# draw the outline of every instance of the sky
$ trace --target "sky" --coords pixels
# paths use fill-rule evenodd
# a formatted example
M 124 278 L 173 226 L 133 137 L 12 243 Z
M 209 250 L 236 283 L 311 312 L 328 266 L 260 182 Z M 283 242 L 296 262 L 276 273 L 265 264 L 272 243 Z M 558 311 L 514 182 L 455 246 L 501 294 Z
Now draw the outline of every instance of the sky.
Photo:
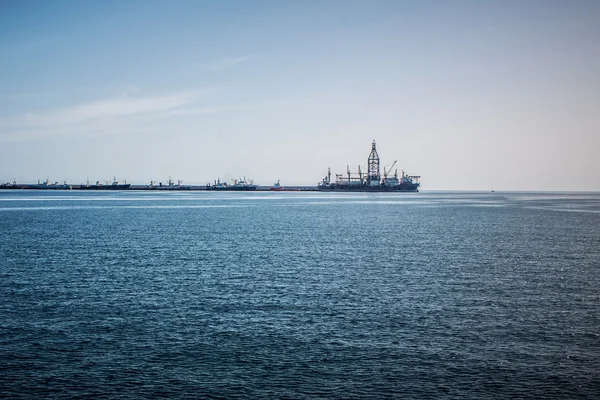
M 259 184 L 316 185 L 331 167 L 333 174 L 366 167 L 372 140 L 376 140 L 382 167 L 394 163 L 409 174 L 422 176 L 422 190 L 471 190 L 600 191 L 600 2 L 592 0 L 492 1 L 355 1 L 349 0 L 297 1 L 163 1 L 56 1 L 2 0 L 0 4 L 0 182 L 67 181 L 72 184 L 117 178 L 132 183 L 166 182 L 170 177 L 192 185 L 247 176 Z

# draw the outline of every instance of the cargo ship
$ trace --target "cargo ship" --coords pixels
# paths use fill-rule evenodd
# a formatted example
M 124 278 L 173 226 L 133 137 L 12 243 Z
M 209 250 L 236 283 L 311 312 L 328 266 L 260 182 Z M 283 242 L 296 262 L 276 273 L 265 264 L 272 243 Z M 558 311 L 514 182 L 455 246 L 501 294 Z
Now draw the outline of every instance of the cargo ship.
M 190 185 L 184 185 L 182 180 L 178 180 L 176 184 L 169 176 L 168 183 L 164 186 L 162 182 L 159 182 L 156 186 L 156 182 L 151 179 L 150 184 L 143 189 L 156 190 L 190 190 L 192 189 Z
M 32 189 L 53 190 L 71 190 L 72 186 L 66 182 L 66 181 L 61 184 L 57 183 L 59 182 L 50 183 L 49 179 L 44 180 L 46 181 L 41 182 L 38 180 L 37 184 L 31 184 L 27 185 L 27 189 Z
M 229 184 L 226 182 L 221 182 L 220 179 L 216 180 L 214 184 L 210 184 L 210 183 L 206 185 L 206 190 L 223 191 L 254 191 L 258 189 L 258 185 L 254 184 L 252 180 L 248 180 L 244 177 L 243 179 L 233 180 L 233 184 Z
M 388 168 L 383 168 L 383 175 L 380 174 L 380 160 L 376 148 L 376 142 L 373 141 L 371 151 L 368 158 L 367 168 L 367 172 L 363 173 L 359 164 L 357 174 L 353 175 L 348 165 L 346 175 L 337 173 L 335 182 L 331 182 L 331 170 L 328 168 L 328 173 L 317 186 L 318 191 L 370 192 L 418 192 L 420 185 L 420 176 L 405 174 L 403 170 L 399 178 L 398 171 L 397 168 L 393 175 L 389 175 L 395 165 L 396 161 Z
M 130 188 L 131 184 L 126 183 L 120 183 L 114 178 L 112 183 L 102 184 L 99 180 L 94 184 L 90 184 L 89 180 L 84 184 L 80 185 L 79 189 L 84 190 L 125 190 Z

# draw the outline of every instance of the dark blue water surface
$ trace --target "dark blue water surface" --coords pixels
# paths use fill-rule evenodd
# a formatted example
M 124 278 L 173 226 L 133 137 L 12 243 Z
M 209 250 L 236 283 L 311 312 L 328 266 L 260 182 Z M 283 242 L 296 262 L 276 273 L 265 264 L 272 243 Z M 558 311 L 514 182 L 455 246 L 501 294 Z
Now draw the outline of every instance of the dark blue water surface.
M 600 194 L 499 193 L 337 194 L 299 193 L 111 192 L 100 193 L 4 190 L 0 194 L 0 396 L 14 398 L 207 398 L 461 398 L 598 398 L 600 394 Z

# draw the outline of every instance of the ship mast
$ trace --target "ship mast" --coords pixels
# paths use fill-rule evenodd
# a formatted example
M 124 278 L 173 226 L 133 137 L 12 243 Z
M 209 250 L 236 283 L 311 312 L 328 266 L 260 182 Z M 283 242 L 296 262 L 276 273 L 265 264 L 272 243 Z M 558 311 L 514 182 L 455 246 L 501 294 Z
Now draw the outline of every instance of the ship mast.
M 380 160 L 376 149 L 376 145 L 375 140 L 373 140 L 371 152 L 368 158 L 368 170 L 367 183 L 370 185 L 375 184 L 379 184 L 380 180 Z

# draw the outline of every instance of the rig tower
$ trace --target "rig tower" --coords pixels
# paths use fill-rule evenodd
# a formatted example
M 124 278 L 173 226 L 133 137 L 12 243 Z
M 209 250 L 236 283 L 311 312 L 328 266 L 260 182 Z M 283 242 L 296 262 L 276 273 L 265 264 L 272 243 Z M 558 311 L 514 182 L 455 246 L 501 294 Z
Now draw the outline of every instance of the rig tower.
M 371 186 L 378 185 L 380 184 L 380 160 L 376 148 L 376 143 L 373 139 L 372 149 L 368 158 L 368 169 L 367 184 Z

